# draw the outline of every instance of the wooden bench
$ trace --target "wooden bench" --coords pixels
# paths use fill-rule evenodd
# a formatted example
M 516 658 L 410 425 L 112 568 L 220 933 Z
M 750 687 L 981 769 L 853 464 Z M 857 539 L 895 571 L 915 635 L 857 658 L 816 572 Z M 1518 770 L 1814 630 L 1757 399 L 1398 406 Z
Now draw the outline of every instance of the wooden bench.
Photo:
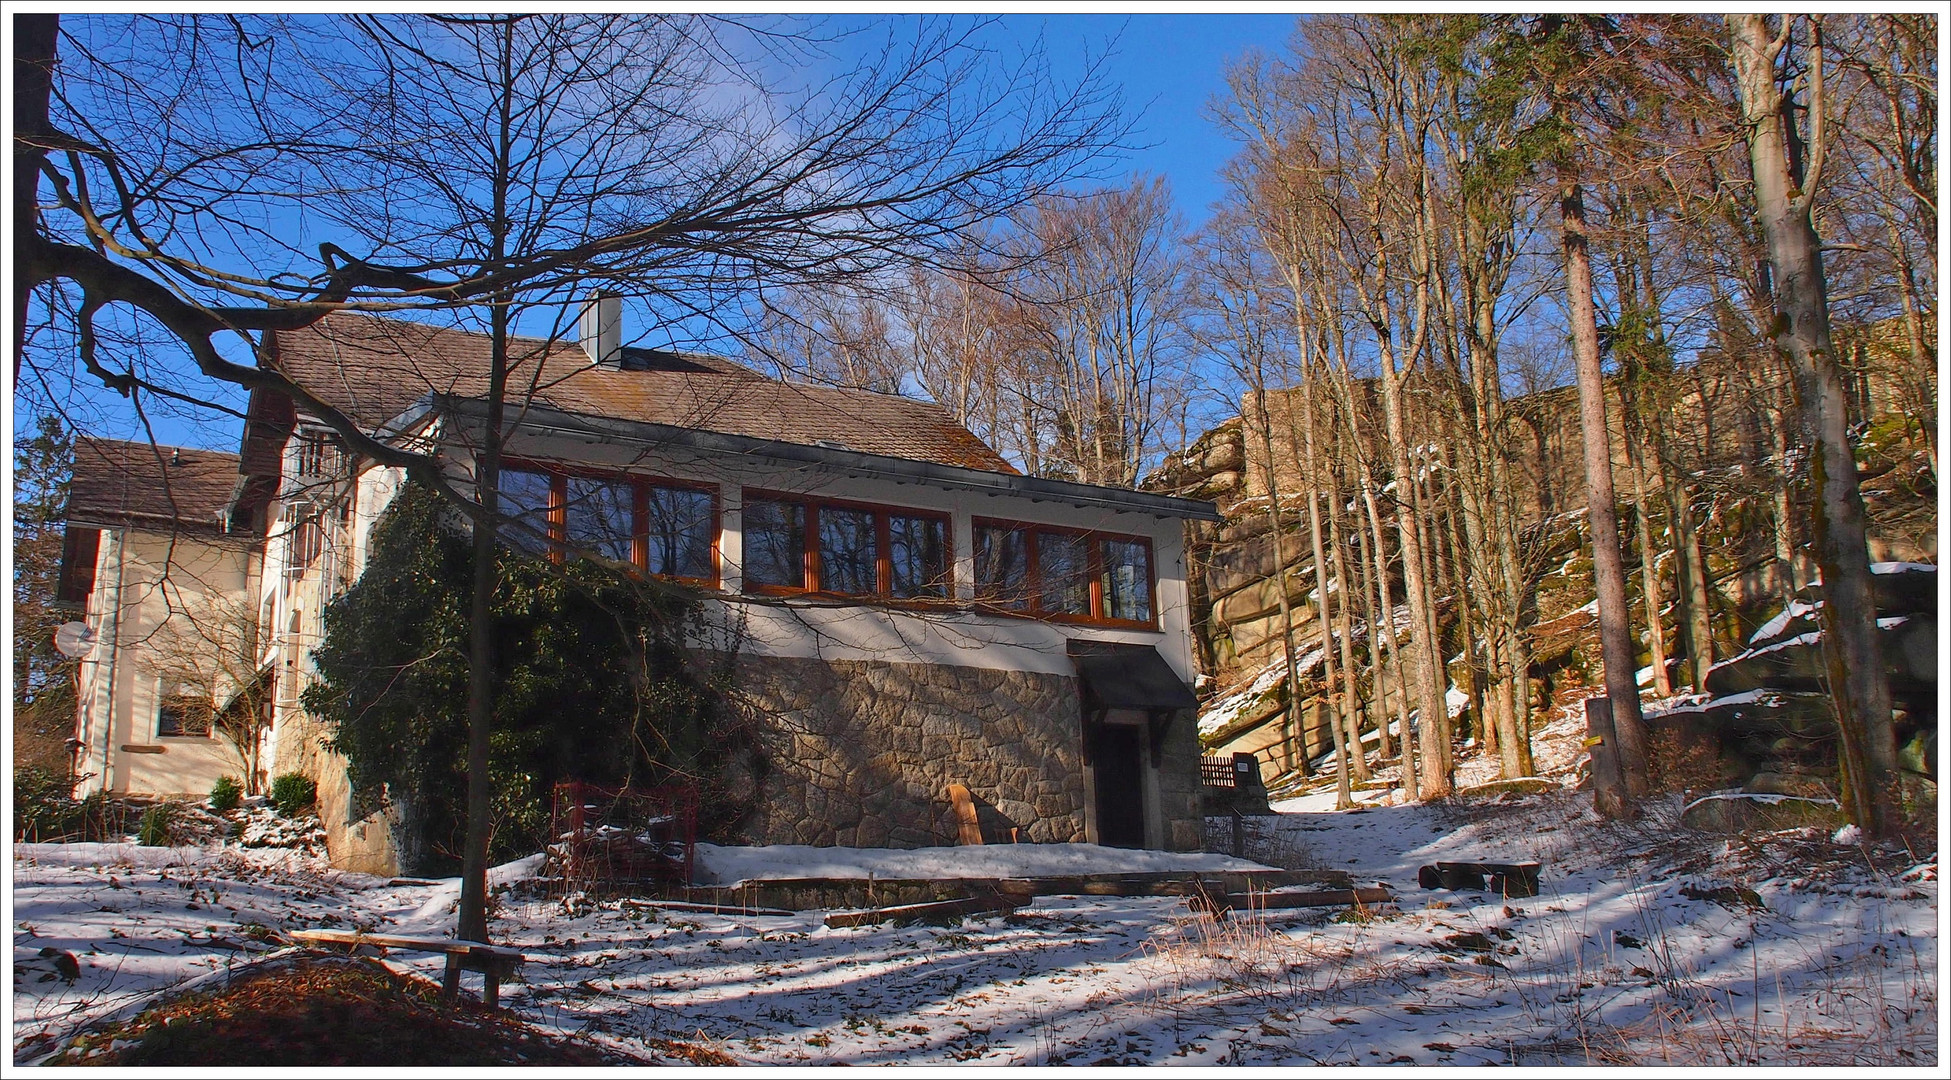
M 1495 862 L 1442 862 L 1419 868 L 1418 884 L 1425 889 L 1474 890 L 1501 894 L 1507 898 L 1527 898 L 1539 895 L 1539 875 L 1541 864 L 1535 861 L 1515 863 Z
M 483 1002 L 490 1008 L 498 1007 L 499 986 L 502 980 L 517 973 L 525 961 L 525 956 L 518 950 L 467 940 L 410 937 L 331 929 L 311 929 L 290 931 L 287 936 L 299 943 L 340 948 L 350 952 L 362 946 L 374 946 L 383 949 L 400 949 L 445 954 L 446 964 L 442 987 L 442 1000 L 451 1001 L 457 996 L 461 970 L 480 971 L 484 977 Z

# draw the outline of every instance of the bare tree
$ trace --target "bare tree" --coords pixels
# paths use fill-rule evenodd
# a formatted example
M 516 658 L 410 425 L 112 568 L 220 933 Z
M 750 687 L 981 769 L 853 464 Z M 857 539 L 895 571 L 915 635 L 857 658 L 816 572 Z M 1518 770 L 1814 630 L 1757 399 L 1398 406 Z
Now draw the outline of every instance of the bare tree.
M 1811 448 L 1814 495 L 1810 502 L 1817 562 L 1825 585 L 1823 652 L 1841 735 L 1844 803 L 1852 820 L 1877 835 L 1889 835 L 1898 828 L 1896 746 L 1877 628 L 1863 505 L 1849 430 L 1849 397 L 1831 336 L 1821 246 L 1811 218 L 1826 162 L 1828 108 L 1821 18 L 1781 17 L 1774 27 L 1761 15 L 1731 15 L 1727 18 L 1752 163 L 1755 202 L 1774 272 L 1775 315 L 1771 337 L 1793 367 L 1803 443 Z M 1806 122 L 1788 122 L 1800 110 Z
M 799 62 L 821 55 L 822 44 L 792 27 L 689 16 L 213 19 L 90 20 L 27 16 L 30 32 L 16 35 L 17 81 L 54 71 L 49 97 L 18 97 L 16 172 L 42 178 L 43 206 L 30 185 L 16 202 L 18 286 L 24 295 L 76 297 L 42 306 L 43 318 L 72 310 L 80 360 L 89 375 L 126 396 L 212 401 L 226 384 L 288 397 L 367 461 L 398 467 L 443 493 L 477 525 L 477 608 L 491 580 L 501 428 L 525 392 L 508 341 L 518 317 L 540 313 L 550 338 L 561 335 L 574 300 L 595 285 L 630 295 L 663 327 L 740 334 L 735 300 L 761 286 L 854 282 L 930 260 L 966 229 L 1085 175 L 1091 154 L 1118 135 L 1112 100 L 1093 82 L 1063 91 L 1034 63 L 999 72 L 974 45 L 975 26 L 927 21 L 824 84 L 792 91 L 762 76 L 763 58 Z M 435 455 L 376 437 L 319 392 L 280 374 L 268 352 L 271 336 L 349 308 L 473 316 L 493 339 L 486 425 L 469 485 L 452 485 Z M 97 325 L 108 311 L 133 312 L 187 349 L 189 365 L 146 354 L 113 363 L 98 348 Z M 477 610 L 471 689 L 470 811 L 485 808 L 489 660 L 484 612 Z M 485 934 L 485 813 L 471 813 L 460 934 Z

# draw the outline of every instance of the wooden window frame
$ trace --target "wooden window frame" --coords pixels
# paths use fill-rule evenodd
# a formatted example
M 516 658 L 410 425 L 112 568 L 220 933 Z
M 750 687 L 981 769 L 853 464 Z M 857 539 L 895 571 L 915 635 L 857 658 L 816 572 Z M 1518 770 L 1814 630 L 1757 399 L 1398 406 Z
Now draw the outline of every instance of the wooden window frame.
M 631 562 L 640 574 L 708 589 L 718 589 L 722 580 L 722 495 L 717 485 L 705 482 L 512 457 L 503 460 L 502 470 L 542 474 L 550 479 L 547 515 L 547 556 L 553 563 L 562 564 L 574 548 L 567 536 L 567 482 L 571 477 L 631 485 L 632 491 Z M 711 498 L 709 559 L 711 570 L 710 576 L 648 575 L 649 533 L 648 529 L 649 493 L 654 487 L 707 493 Z
M 1025 590 L 1028 602 L 1023 608 L 1007 607 L 984 600 L 980 594 L 981 581 L 973 583 L 978 592 L 976 602 L 991 611 L 1055 622 L 1117 628 L 1159 630 L 1158 571 L 1155 547 L 1152 537 L 1008 519 L 972 517 L 971 529 L 1019 530 L 1026 533 Z M 1045 611 L 1042 606 L 1043 594 L 1039 548 L 1036 538 L 1038 532 L 1077 537 L 1085 540 L 1090 613 L 1080 614 Z M 1144 549 L 1147 566 L 1149 619 L 1144 620 L 1117 619 L 1107 616 L 1103 585 L 1104 566 L 1102 545 L 1104 541 L 1138 544 Z
M 217 733 L 217 710 L 211 699 L 193 694 L 176 693 L 159 695 L 156 706 L 155 735 L 157 739 L 191 739 L 207 741 L 215 738 Z M 163 730 L 165 712 L 174 708 L 186 719 L 193 715 L 200 715 L 202 731 L 183 731 L 167 732 Z M 184 725 L 179 721 L 179 729 Z
M 745 582 L 745 591 L 757 595 L 827 597 L 895 606 L 908 605 L 927 607 L 954 604 L 954 524 L 950 512 L 866 501 L 832 498 L 758 488 L 746 488 L 742 491 L 741 508 L 757 501 L 789 503 L 802 507 L 806 515 L 801 556 L 805 588 Z M 825 589 L 821 574 L 819 511 L 823 507 L 874 514 L 876 585 L 873 593 L 836 592 Z M 896 516 L 940 521 L 943 531 L 943 593 L 939 596 L 894 597 L 890 517 Z

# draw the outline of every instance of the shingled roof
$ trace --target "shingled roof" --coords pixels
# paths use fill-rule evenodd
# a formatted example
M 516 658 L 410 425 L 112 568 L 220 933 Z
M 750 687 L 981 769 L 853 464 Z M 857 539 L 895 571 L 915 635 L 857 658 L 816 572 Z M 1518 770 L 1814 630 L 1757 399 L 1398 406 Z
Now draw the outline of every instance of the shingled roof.
M 81 526 L 150 528 L 208 533 L 225 531 L 225 510 L 239 478 L 239 456 L 235 454 L 82 436 L 75 441 L 72 479 L 66 520 Z
M 1011 474 L 1017 471 L 938 405 L 892 395 L 783 382 L 719 357 L 626 348 L 620 368 L 594 366 L 579 344 L 518 337 L 511 343 L 510 402 L 531 401 L 568 413 L 619 420 L 644 422 Z M 352 313 L 336 313 L 308 328 L 277 333 L 274 343 L 278 367 L 292 379 L 368 428 L 379 427 L 431 392 L 472 399 L 486 396 L 490 351 L 486 335 Z

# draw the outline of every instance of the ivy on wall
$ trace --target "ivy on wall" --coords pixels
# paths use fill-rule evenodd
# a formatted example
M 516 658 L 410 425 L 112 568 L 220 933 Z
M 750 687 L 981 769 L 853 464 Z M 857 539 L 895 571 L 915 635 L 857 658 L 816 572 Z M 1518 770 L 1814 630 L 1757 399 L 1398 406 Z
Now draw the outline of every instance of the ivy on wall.
M 678 782 L 698 785 L 704 837 L 735 833 L 749 802 L 749 788 L 763 768 L 750 727 L 728 697 L 731 656 L 687 653 L 683 640 L 701 611 L 696 593 L 577 559 L 558 565 L 505 549 L 500 552 L 494 613 L 495 713 L 490 766 L 494 792 L 494 858 L 513 858 L 540 850 L 548 824 L 552 788 L 559 779 L 646 786 Z M 333 733 L 330 745 L 347 759 L 356 805 L 366 811 L 390 801 L 401 816 L 398 839 L 403 867 L 426 873 L 456 867 L 465 827 L 470 544 L 434 494 L 410 483 L 376 524 L 363 576 L 324 611 L 324 640 L 313 654 L 317 677 L 301 703 Z

